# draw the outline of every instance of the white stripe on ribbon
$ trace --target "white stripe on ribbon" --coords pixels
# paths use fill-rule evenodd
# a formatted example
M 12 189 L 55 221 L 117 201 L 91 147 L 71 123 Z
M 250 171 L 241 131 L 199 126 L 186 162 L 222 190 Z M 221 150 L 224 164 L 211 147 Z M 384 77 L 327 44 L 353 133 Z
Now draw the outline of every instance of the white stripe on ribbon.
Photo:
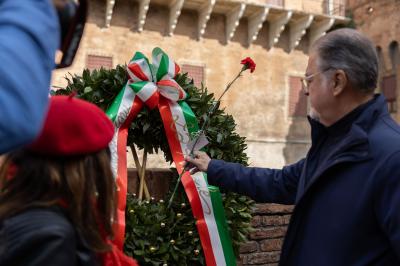
M 226 265 L 226 261 L 224 255 L 221 241 L 219 235 L 219 233 L 215 219 L 214 212 L 209 191 L 204 177 L 202 171 L 192 175 L 191 176 L 196 186 L 202 206 L 204 217 L 205 222 L 206 222 L 213 251 L 216 262 L 216 265 L 221 266 Z M 183 152 L 185 157 L 190 154 L 190 150 L 187 145 L 190 140 L 189 134 L 181 107 L 177 103 L 173 102 L 169 102 L 169 104 L 173 120 L 174 120 L 182 152 Z
M 119 129 L 122 125 L 126 119 L 129 114 L 133 102 L 135 97 L 135 94 L 132 89 L 128 86 L 129 84 L 128 82 L 124 88 L 124 93 L 115 118 L 114 122 L 115 128 L 115 132 L 112 140 L 109 145 L 111 152 L 111 164 L 113 173 L 115 178 L 117 177 L 118 163 L 118 135 Z
M 173 101 L 178 101 L 179 99 L 179 90 L 175 87 L 163 85 L 162 86 L 158 85 L 160 89 L 160 94 L 169 99 Z M 174 81 L 173 79 L 172 81 Z
M 161 59 L 163 55 L 163 53 L 159 53 L 155 55 L 153 54 L 152 62 L 155 67 L 155 69 L 158 69 L 160 65 Z M 153 51 L 154 53 L 154 50 Z
M 118 141 L 118 128 L 114 127 L 115 132 L 111 141 L 109 145 L 110 150 L 111 154 L 111 167 L 114 178 L 118 177 L 117 176 L 118 164 L 118 154 L 117 150 L 118 144 L 117 139 Z
M 146 59 L 144 58 L 140 59 L 137 59 L 133 61 L 132 61 L 129 63 L 136 64 L 137 64 L 148 79 L 148 81 L 153 81 L 154 78 L 151 71 L 148 63 Z M 138 77 L 137 77 L 128 67 L 126 68 L 130 78 L 135 82 L 141 81 L 143 80 Z
M 147 82 L 141 89 L 139 92 L 137 92 L 138 97 L 144 102 L 145 102 L 157 91 L 157 87 L 155 83 L 151 82 Z
M 171 77 L 175 77 L 176 73 L 175 72 L 175 62 L 173 60 L 172 61 L 170 57 L 168 57 L 169 62 L 168 63 L 168 73 L 169 73 Z

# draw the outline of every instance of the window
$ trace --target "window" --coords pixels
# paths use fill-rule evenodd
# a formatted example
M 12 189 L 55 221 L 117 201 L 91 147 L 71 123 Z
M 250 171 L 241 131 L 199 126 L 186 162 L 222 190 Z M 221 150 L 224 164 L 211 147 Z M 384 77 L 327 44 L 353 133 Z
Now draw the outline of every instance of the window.
M 382 92 L 384 95 L 387 101 L 389 112 L 393 113 L 397 112 L 397 105 L 396 100 L 397 96 L 396 91 L 396 77 L 395 75 L 391 75 L 382 78 L 381 87 Z
M 201 84 L 204 80 L 204 67 L 202 66 L 187 64 L 182 64 L 181 67 L 181 73 L 188 73 L 188 77 L 193 79 L 194 83 L 195 86 L 199 88 L 201 87 Z
M 87 58 L 87 65 L 86 65 L 89 70 L 99 69 L 102 67 L 108 69 L 113 67 L 113 61 L 112 57 L 104 56 L 92 55 L 88 55 Z
M 300 77 L 290 76 L 289 79 L 289 116 L 294 117 L 306 117 L 307 115 L 307 97 L 302 90 L 302 86 L 301 79 Z
M 379 70 L 379 74 L 383 74 L 385 70 L 385 65 L 382 49 L 379 45 L 378 47 L 377 45 L 376 50 L 378 58 Z
M 400 64 L 400 59 L 399 46 L 397 42 L 393 40 L 389 46 L 389 52 L 392 65 L 392 69 L 396 74 L 397 66 L 399 66 Z

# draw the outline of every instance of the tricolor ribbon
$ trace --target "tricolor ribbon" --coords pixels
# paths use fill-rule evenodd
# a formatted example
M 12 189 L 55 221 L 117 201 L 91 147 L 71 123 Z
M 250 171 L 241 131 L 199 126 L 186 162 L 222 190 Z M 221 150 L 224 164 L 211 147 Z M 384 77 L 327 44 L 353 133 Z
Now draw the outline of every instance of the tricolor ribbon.
M 124 239 L 126 198 L 127 190 L 127 174 L 126 149 L 128 130 L 130 124 L 140 111 L 144 104 L 151 109 L 158 107 L 163 123 L 173 160 L 179 173 L 183 172 L 184 157 L 190 154 L 189 144 L 192 138 L 199 130 L 197 120 L 193 112 L 185 101 L 186 93 L 173 78 L 180 70 L 179 66 L 172 60 L 159 48 L 155 48 L 152 53 L 152 63 L 140 52 L 136 53 L 126 68 L 130 79 L 116 98 L 107 113 L 115 125 L 115 134 L 110 146 L 112 154 L 112 167 L 118 188 L 118 220 L 115 227 L 115 242 L 122 250 Z M 206 174 L 202 172 L 191 174 L 185 171 L 181 180 L 190 203 L 196 222 L 207 265 L 236 265 L 236 260 L 234 255 L 223 207 L 221 195 L 217 187 L 209 186 L 206 178 Z

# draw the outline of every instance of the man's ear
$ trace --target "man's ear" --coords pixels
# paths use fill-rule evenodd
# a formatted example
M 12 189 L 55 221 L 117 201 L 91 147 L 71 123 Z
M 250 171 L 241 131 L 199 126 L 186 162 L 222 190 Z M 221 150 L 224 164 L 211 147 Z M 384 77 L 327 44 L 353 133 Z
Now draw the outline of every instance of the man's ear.
M 333 90 L 333 95 L 336 96 L 337 96 L 343 92 L 345 88 L 348 84 L 348 81 L 346 73 L 343 70 L 339 69 L 335 71 L 333 78 L 334 85 Z

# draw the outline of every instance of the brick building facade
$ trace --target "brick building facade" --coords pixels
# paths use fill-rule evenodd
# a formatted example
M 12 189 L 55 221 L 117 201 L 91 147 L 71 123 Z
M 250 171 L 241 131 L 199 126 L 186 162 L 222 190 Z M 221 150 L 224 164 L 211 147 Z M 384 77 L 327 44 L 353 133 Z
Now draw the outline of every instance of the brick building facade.
M 280 167 L 303 156 L 309 145 L 308 124 L 305 117 L 307 110 L 306 99 L 299 90 L 299 77 L 304 74 L 307 62 L 307 53 L 311 42 L 323 34 L 333 26 L 344 21 L 344 0 L 325 1 L 315 0 L 184 0 L 140 0 L 135 1 L 123 0 L 91 0 L 89 19 L 77 57 L 72 67 L 61 71 L 55 71 L 53 78 L 53 85 L 60 86 L 66 85 L 63 77 L 68 73 L 81 73 L 84 68 L 110 67 L 128 62 L 136 50 L 149 56 L 154 47 L 159 46 L 165 51 L 193 77 L 196 84 L 204 83 L 215 95 L 220 95 L 226 85 L 236 74 L 240 68 L 240 59 L 249 56 L 254 58 L 257 64 L 257 70 L 252 74 L 246 73 L 224 98 L 222 103 L 237 122 L 239 133 L 247 138 L 248 150 L 251 165 L 258 166 Z M 149 165 L 160 165 L 156 157 Z
M 168 53 L 194 80 L 197 85 L 203 83 L 218 96 L 241 68 L 240 60 L 248 56 L 254 59 L 257 65 L 256 71 L 252 75 L 248 72 L 239 80 L 221 102 L 236 120 L 239 134 L 247 138 L 248 152 L 251 166 L 279 167 L 297 160 L 304 155 L 309 146 L 309 128 L 306 116 L 308 109 L 307 99 L 301 91 L 300 77 L 304 75 L 310 44 L 332 27 L 346 21 L 344 0 L 150 0 L 91 0 L 89 18 L 77 57 L 71 68 L 54 72 L 52 85 L 61 86 L 65 85 L 64 76 L 68 73 L 81 73 L 84 68 L 114 67 L 115 65 L 127 63 L 136 51 L 140 51 L 149 56 L 153 48 L 158 46 Z M 255 230 L 249 237 L 250 241 L 241 248 L 240 265 L 276 265 L 279 259 L 280 250 L 289 220 L 292 206 L 261 204 L 255 209 L 253 223 Z M 163 167 L 162 156 L 149 158 L 148 167 Z
M 400 87 L 400 54 L 399 50 L 400 36 L 400 0 L 348 0 L 348 6 L 352 13 L 357 29 L 364 33 L 373 41 L 376 46 L 379 59 L 380 69 L 380 74 L 378 86 L 380 91 L 386 96 L 389 110 L 397 121 L 400 121 L 399 99 Z

